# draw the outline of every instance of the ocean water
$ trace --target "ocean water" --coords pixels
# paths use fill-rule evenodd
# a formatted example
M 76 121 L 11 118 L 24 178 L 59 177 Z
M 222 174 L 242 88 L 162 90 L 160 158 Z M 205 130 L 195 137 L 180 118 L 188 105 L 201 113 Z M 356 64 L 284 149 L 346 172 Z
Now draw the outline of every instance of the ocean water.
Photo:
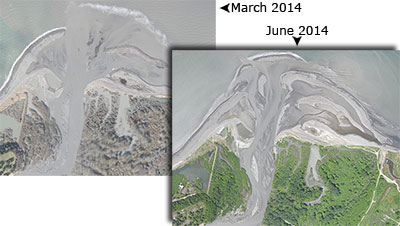
M 173 78 L 173 151 L 185 142 L 193 131 L 199 124 L 217 97 L 225 92 L 233 78 L 235 71 L 243 59 L 256 54 L 268 52 L 281 52 L 279 51 L 254 50 L 228 51 L 187 51 L 173 51 Z M 305 50 L 303 51 L 290 51 L 299 55 L 307 61 L 329 68 L 336 72 L 337 76 L 329 78 L 335 82 L 347 89 L 361 101 L 367 104 L 370 109 L 396 127 L 400 127 L 400 51 L 362 51 L 356 50 L 334 51 L 325 51 Z
M 187 51 L 173 51 L 172 56 L 172 96 L 173 118 L 173 147 L 177 147 L 181 145 L 183 141 L 187 139 L 209 109 L 216 98 L 226 91 L 234 76 L 236 68 L 241 62 L 240 60 L 258 51 L 245 52 L 243 51 L 220 51 L 216 52 L 208 51 Z M 174 123 L 176 122 L 182 122 L 184 123 Z
M 63 14 L 68 1 L 45 1 L 41 0 L 37 1 L 27 1 L 5 0 L 1 0 L 0 3 L 0 84 L 3 84 L 10 70 L 13 63 L 29 43 L 37 37 L 47 31 L 54 28 L 63 26 L 65 19 Z
M 372 51 L 368 50 L 356 51 L 294 51 L 308 61 L 314 62 L 331 69 L 337 72 L 338 77 L 331 77 L 332 80 L 349 88 L 357 95 L 359 99 L 370 105 L 374 111 L 397 126 L 400 126 L 400 51 Z
M 7 74 L 11 67 L 11 66 L 20 53 L 27 44 L 27 42 L 22 35 L 13 31 L 0 17 L 0 75 L 0 84 L 3 84 Z

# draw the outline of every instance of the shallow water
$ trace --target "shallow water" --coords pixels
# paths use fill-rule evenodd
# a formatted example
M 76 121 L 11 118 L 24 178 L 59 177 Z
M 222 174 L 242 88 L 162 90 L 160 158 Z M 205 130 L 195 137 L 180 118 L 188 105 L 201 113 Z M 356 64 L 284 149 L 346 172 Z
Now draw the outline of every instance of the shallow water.
M 4 133 L 4 130 L 7 128 L 11 128 L 13 131 L 13 137 L 17 137 L 17 136 L 19 133 L 19 123 L 16 119 L 4 114 L 0 114 L 0 131 Z
M 400 126 L 400 109 L 399 105 L 400 89 L 400 77 L 399 73 L 400 69 L 400 51 L 350 51 L 293 51 L 299 54 L 308 61 L 313 62 L 332 69 L 337 72 L 337 76 L 330 78 L 334 81 L 348 87 L 362 100 L 371 105 L 373 110 L 397 126 Z
M 242 50 L 244 51 L 218 51 L 211 54 L 207 51 L 177 51 L 173 53 L 173 75 L 173 119 L 182 119 L 186 123 L 173 124 L 173 141 L 174 151 L 190 136 L 190 132 L 196 128 L 217 97 L 224 93 L 232 80 L 236 70 L 242 59 L 256 54 L 281 51 Z M 400 51 L 360 51 L 356 50 L 340 51 L 290 51 L 298 54 L 309 62 L 330 68 L 338 74 L 329 78 L 351 90 L 359 99 L 367 103 L 372 110 L 395 126 L 400 128 L 400 61 Z
M 237 65 L 240 64 L 240 59 L 251 55 L 251 53 L 257 51 L 243 52 L 237 52 L 219 51 L 215 54 L 211 54 L 207 51 L 174 51 L 172 57 L 172 80 L 173 86 L 172 93 L 173 99 L 172 103 L 173 109 L 173 120 L 181 120 L 186 123 L 173 123 L 173 147 L 179 147 L 201 121 L 202 118 L 207 112 L 216 98 L 225 92 L 233 78 Z
M 2 85 L 6 78 L 13 63 L 27 45 L 37 37 L 47 31 L 57 27 L 63 26 L 65 19 L 63 14 L 68 1 L 28 1 L 2 0 L 0 3 L 0 84 Z
M 196 178 L 200 178 L 202 182 L 202 189 L 204 190 L 208 189 L 207 188 L 209 177 L 209 175 L 205 169 L 195 165 L 191 164 L 189 165 L 187 165 L 173 172 L 173 174 L 183 174 L 185 178 L 193 182 L 194 182 L 198 179 Z

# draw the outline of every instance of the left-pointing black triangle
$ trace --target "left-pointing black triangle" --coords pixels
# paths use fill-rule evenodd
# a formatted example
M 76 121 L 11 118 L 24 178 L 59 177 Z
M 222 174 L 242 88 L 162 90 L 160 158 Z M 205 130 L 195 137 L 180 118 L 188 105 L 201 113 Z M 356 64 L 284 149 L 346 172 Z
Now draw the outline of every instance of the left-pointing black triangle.
M 221 7 L 221 9 L 225 10 L 226 12 L 230 13 L 229 8 L 229 4 L 231 3 L 228 3 L 228 4 Z
M 296 37 L 292 36 L 296 44 L 296 46 L 298 46 L 302 36 L 298 37 Z

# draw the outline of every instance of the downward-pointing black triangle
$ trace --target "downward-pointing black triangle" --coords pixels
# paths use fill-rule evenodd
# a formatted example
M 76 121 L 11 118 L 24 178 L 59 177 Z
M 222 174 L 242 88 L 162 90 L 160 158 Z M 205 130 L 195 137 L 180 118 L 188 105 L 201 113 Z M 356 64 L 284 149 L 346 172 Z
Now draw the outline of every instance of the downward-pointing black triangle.
M 230 13 L 229 10 L 229 4 L 231 3 L 229 3 L 226 5 L 221 7 L 221 9 L 225 10 L 226 12 Z
M 292 36 L 296 44 L 297 47 L 300 41 L 302 36 L 298 37 L 296 37 Z

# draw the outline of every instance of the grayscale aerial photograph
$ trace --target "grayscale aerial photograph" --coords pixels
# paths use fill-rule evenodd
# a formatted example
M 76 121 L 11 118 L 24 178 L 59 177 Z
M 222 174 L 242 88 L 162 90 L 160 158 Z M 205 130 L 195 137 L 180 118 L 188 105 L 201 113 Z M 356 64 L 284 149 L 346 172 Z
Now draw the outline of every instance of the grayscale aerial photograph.
M 171 175 L 171 90 L 169 50 L 173 45 L 215 46 L 215 1 L 202 0 L 174 1 L 152 0 L 146 1 L 32 1 L 0 0 L 0 175 Z
M 172 50 L 172 185 L 171 192 L 173 225 L 378 225 L 400 225 L 400 52 L 389 50 L 259 50 Z

